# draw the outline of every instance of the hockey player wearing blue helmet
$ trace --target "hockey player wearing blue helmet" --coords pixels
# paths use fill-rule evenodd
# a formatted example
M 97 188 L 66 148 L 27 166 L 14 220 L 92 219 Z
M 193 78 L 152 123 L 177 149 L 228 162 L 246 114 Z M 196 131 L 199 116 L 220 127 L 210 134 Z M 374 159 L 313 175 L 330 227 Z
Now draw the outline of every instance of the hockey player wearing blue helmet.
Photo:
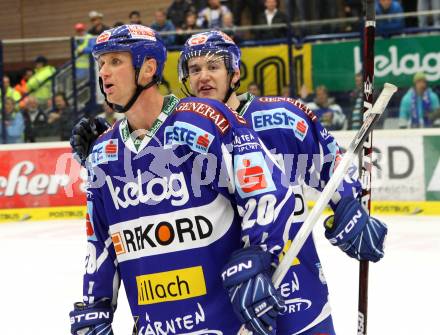
M 225 102 L 245 117 L 269 148 L 275 151 L 295 187 L 295 217 L 286 227 L 283 236 L 286 246 L 290 243 L 298 228 L 298 224 L 304 221 L 306 214 L 305 202 L 302 192 L 303 185 L 309 185 L 321 191 L 330 177 L 339 157 L 339 150 L 335 140 L 319 123 L 310 111 L 299 102 L 293 99 L 273 97 L 257 97 L 247 94 L 237 97 L 235 92 L 239 86 L 240 72 L 240 50 L 226 34 L 216 31 L 191 36 L 186 43 L 179 59 L 179 77 L 185 86 L 189 83 L 188 93 L 200 97 L 207 97 Z M 334 334 L 328 301 L 328 291 L 312 237 L 310 237 L 292 267 L 280 288 L 280 293 L 287 301 L 277 325 L 277 334 Z M 366 215 L 354 198 L 360 189 L 358 181 L 352 178 L 347 178 L 333 199 L 332 206 L 335 210 L 335 216 L 326 221 L 328 229 L 326 235 L 332 243 L 339 246 L 349 255 L 357 259 L 368 259 L 377 262 L 383 255 L 383 241 L 386 234 L 386 227 L 380 222 Z M 229 291 L 234 308 L 242 322 L 247 322 L 242 317 L 246 312 L 248 307 L 240 303 L 233 294 L 235 287 L 226 279 L 224 284 Z M 354 215 L 362 216 L 355 230 L 341 239 L 341 233 Z M 83 144 L 82 152 L 87 152 L 88 146 Z M 89 134 L 83 126 L 79 129 Z
M 124 284 L 134 321 L 133 334 L 236 334 L 243 323 L 256 334 L 270 335 L 276 333 L 276 317 L 284 307 L 284 302 L 269 279 L 284 247 L 284 226 L 292 224 L 295 194 L 278 164 L 244 118 L 219 101 L 201 98 L 186 98 L 179 101 L 175 96 L 161 96 L 157 86 L 166 57 L 166 51 L 158 35 L 152 29 L 139 25 L 125 25 L 101 33 L 92 52 L 99 66 L 100 85 L 108 103 L 126 116 L 97 138 L 87 159 L 88 178 L 87 199 L 87 253 L 83 287 L 83 301 L 75 304 L 70 316 L 72 334 L 104 335 L 113 333 L 111 325 L 121 279 Z M 224 290 L 223 283 L 227 283 L 228 291 Z M 231 307 L 228 292 L 233 302 Z
M 305 203 L 302 187 L 306 185 L 321 191 L 329 180 L 340 156 L 339 147 L 334 139 L 305 105 L 295 99 L 278 97 L 256 97 L 248 93 L 239 96 L 235 93 L 240 85 L 240 64 L 241 52 L 230 37 L 222 32 L 212 31 L 191 36 L 186 42 L 179 58 L 179 78 L 189 94 L 199 97 L 211 98 L 224 102 L 245 118 L 270 150 L 274 151 L 295 189 L 297 199 L 296 203 L 294 223 L 302 223 L 307 215 L 304 207 L 298 206 Z M 277 322 L 277 334 L 299 334 L 304 335 L 335 334 L 328 299 L 328 290 L 312 237 L 310 236 L 280 287 L 280 292 L 285 300 L 286 305 Z M 351 257 L 361 260 L 377 261 L 383 257 L 383 244 L 387 229 L 385 225 L 377 219 L 369 217 L 356 198 L 360 193 L 361 185 L 352 172 L 345 180 L 333 197 L 331 205 L 336 214 L 325 221 L 326 231 L 325 235 L 331 243 L 338 246 Z M 290 227 L 286 225 L 285 244 L 289 245 L 298 229 L 298 225 Z M 357 221 L 356 228 L 346 235 L 343 234 L 352 223 L 353 217 Z M 231 293 L 231 300 L 234 305 L 239 303 L 233 299 Z M 228 282 L 224 281 L 225 287 L 229 288 Z

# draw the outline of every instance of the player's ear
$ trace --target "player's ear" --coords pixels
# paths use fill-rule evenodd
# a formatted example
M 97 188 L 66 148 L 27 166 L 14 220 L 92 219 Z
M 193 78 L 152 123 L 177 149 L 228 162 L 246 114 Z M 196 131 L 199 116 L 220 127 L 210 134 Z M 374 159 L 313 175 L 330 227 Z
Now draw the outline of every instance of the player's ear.
M 157 69 L 157 63 L 155 59 L 146 59 L 143 64 L 140 71 L 139 76 L 139 81 L 138 79 L 139 84 L 144 85 L 148 84 L 152 79 Z
M 233 87 L 240 79 L 241 75 L 240 70 L 235 70 L 232 77 L 232 81 L 231 82 Z

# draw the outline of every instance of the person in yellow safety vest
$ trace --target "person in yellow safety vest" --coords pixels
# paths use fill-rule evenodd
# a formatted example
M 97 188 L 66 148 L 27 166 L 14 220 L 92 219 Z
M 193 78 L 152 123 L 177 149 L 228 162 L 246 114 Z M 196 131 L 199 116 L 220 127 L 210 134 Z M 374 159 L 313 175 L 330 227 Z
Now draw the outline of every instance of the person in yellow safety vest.
M 21 98 L 21 94 L 10 85 L 10 78 L 6 75 L 4 75 L 3 78 L 3 84 L 6 98 L 11 98 L 13 101 L 18 102 Z M 2 99 L 0 99 L 0 110 L 1 112 L 2 104 Z M 1 98 L 1 94 L 0 92 L 0 96 Z M 14 107 L 17 108 L 18 106 Z
M 35 65 L 34 74 L 28 79 L 27 86 L 30 94 L 36 97 L 40 105 L 46 106 L 48 104 L 48 100 L 52 98 L 52 81 L 47 79 L 51 77 L 55 72 L 56 70 L 53 66 L 49 65 L 47 59 L 43 56 L 38 56 L 35 60 Z
M 11 87 L 10 83 L 10 79 L 7 75 L 3 76 L 3 83 L 6 94 L 5 93 L 6 97 L 10 97 L 11 98 L 16 102 L 20 100 L 21 96 L 20 92 L 19 92 L 12 87 Z
M 74 25 L 76 40 L 76 50 L 75 54 L 77 58 L 75 63 L 76 69 L 77 79 L 81 80 L 82 79 L 87 77 L 89 73 L 90 62 L 90 58 L 91 51 L 96 41 L 96 37 L 86 32 L 86 25 L 83 23 L 78 23 Z

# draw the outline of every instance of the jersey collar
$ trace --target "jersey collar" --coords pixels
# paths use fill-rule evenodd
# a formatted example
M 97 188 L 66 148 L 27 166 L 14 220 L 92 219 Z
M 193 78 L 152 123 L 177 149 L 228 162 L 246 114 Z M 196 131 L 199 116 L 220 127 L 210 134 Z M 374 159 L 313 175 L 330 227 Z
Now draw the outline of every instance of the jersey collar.
M 138 153 L 147 146 L 150 141 L 154 136 L 165 121 L 169 115 L 171 115 L 179 101 L 179 99 L 174 95 L 168 95 L 164 97 L 164 101 L 161 112 L 143 138 L 136 137 L 131 131 L 126 118 L 122 121 L 119 128 L 121 137 L 125 145 L 134 153 Z
M 246 112 L 248 108 L 251 103 L 256 97 L 253 95 L 247 92 L 238 96 L 239 102 L 240 100 L 240 105 L 237 111 L 237 113 L 241 116 L 243 116 Z

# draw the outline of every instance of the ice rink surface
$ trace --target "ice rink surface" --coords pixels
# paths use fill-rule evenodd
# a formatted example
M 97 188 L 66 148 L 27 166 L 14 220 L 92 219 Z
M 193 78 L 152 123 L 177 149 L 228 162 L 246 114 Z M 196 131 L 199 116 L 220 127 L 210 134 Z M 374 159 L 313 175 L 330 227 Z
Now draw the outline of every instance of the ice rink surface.
M 34 334 L 39 335 L 68 335 L 70 326 L 68 315 L 74 301 L 81 300 L 83 264 L 86 250 L 85 225 L 82 221 L 53 221 L 49 222 L 28 222 L 0 224 L 0 335 Z M 370 265 L 368 335 L 427 335 L 440 334 L 439 312 L 440 292 L 440 217 L 395 217 L 381 217 L 389 226 L 385 258 L 379 263 Z M 346 256 L 337 248 L 331 246 L 323 236 L 323 229 L 319 223 L 314 232 L 330 291 L 330 297 L 337 335 L 356 335 L 358 271 L 358 263 Z M 113 328 L 116 335 L 131 335 L 131 320 L 125 292 L 121 291 Z

